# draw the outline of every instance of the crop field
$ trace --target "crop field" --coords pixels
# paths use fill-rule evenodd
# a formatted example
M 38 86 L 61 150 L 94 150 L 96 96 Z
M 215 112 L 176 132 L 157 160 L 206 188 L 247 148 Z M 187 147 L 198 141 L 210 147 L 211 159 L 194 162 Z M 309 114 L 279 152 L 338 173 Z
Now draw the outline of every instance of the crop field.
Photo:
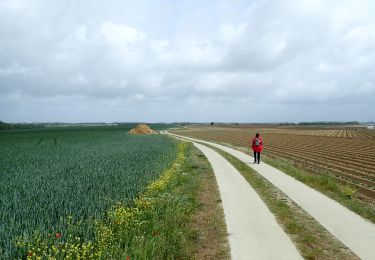
M 239 147 L 246 147 L 250 149 L 250 142 L 256 132 L 260 132 L 263 137 L 264 149 L 264 154 L 270 157 L 285 159 L 290 161 L 297 165 L 310 170 L 330 173 L 344 183 L 348 183 L 354 187 L 358 191 L 359 195 L 366 199 L 375 200 L 375 131 L 364 129 L 349 129 L 345 128 L 333 129 L 313 129 L 309 127 L 304 128 L 300 128 L 260 126 L 244 126 L 210 127 L 194 126 L 186 130 L 181 130 L 175 133 L 184 135 L 214 141 L 227 143 Z
M 348 139 L 357 138 L 361 138 L 363 139 L 368 138 L 370 139 L 375 138 L 375 131 L 367 129 L 362 126 L 338 127 L 332 128 L 334 127 L 314 127 L 292 126 L 270 127 L 269 125 L 259 126 L 249 125 L 247 126 L 236 126 L 235 130 L 236 129 L 254 129 L 255 132 L 257 129 L 261 129 L 264 134 L 269 133 L 300 135 L 325 136 L 343 138 L 350 138 Z M 227 126 L 223 129 L 233 128 Z
M 375 131 L 373 131 L 365 129 L 359 129 L 353 128 L 351 129 L 305 129 L 301 130 L 297 129 L 279 129 L 276 133 L 283 134 L 308 135 L 317 136 L 326 136 L 330 137 L 347 138 L 351 139 L 352 138 L 375 138 Z
M 280 134 L 289 134 L 302 135 L 323 136 L 333 137 L 344 138 L 371 138 L 369 139 L 375 138 L 375 131 L 359 128 L 352 128 L 348 129 L 342 128 L 344 129 L 305 129 L 301 130 L 297 129 L 287 129 L 285 130 L 281 129 L 277 132 Z
M 14 242 L 21 237 L 26 238 L 36 234 L 44 236 L 55 236 L 63 240 L 68 236 L 78 237 L 84 241 L 92 241 L 94 234 L 94 220 L 101 220 L 107 211 L 117 203 L 130 205 L 139 193 L 143 192 L 146 186 L 166 169 L 176 157 L 177 151 L 177 143 L 170 138 L 161 135 L 137 136 L 127 134 L 128 127 L 85 127 L 81 128 L 67 128 L 0 132 L 0 258 L 21 258 Z

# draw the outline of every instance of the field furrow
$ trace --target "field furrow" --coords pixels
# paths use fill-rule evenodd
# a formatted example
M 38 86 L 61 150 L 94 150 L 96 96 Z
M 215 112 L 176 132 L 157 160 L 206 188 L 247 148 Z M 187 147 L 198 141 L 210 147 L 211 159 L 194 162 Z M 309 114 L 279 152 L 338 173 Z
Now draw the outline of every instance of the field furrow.
M 375 200 L 375 139 L 370 131 L 361 129 L 333 129 L 321 130 L 317 129 L 305 130 L 284 129 L 278 128 L 273 129 L 267 128 L 261 129 L 240 127 L 242 128 L 227 128 L 223 127 L 203 128 L 196 127 L 191 130 L 185 131 L 180 131 L 179 133 L 202 139 L 225 143 L 240 147 L 247 147 L 250 151 L 251 141 L 256 132 L 261 132 L 263 136 L 264 150 L 265 154 L 278 158 L 286 159 L 310 170 L 327 172 L 344 182 L 355 186 L 358 191 L 365 196 Z

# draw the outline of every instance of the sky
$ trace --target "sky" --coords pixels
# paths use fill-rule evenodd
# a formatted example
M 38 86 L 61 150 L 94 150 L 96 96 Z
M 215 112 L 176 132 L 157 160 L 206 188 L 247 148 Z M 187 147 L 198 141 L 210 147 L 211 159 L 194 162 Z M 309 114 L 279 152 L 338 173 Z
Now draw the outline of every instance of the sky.
M 179 1 L 139 0 L 135 1 L 119 0 L 0 0 L 0 120 L 7 122 L 217 122 L 275 122 L 375 120 L 375 1 L 371 0 L 202 0 Z

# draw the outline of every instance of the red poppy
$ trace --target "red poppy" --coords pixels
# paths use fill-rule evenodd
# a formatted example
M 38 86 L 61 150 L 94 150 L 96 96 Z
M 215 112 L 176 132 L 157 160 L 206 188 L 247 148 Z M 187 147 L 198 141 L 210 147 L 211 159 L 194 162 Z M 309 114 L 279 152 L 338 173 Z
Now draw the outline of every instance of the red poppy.
M 130 260 L 130 256 L 126 256 L 126 260 Z
M 62 234 L 60 233 L 56 233 L 55 238 L 61 238 Z
M 156 231 L 154 231 L 153 234 L 154 238 L 155 237 L 160 235 L 160 232 Z
M 27 254 L 28 258 L 29 257 L 33 256 L 32 250 L 31 252 L 30 250 Z

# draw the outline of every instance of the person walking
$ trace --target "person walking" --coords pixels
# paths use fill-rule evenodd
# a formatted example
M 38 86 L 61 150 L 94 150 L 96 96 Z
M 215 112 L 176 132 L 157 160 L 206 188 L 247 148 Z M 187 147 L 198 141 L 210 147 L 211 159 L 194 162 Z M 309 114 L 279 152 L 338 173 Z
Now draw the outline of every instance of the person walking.
M 260 155 L 263 149 L 262 137 L 261 137 L 259 133 L 256 133 L 256 134 L 252 141 L 252 149 L 254 153 L 254 163 L 260 163 Z

